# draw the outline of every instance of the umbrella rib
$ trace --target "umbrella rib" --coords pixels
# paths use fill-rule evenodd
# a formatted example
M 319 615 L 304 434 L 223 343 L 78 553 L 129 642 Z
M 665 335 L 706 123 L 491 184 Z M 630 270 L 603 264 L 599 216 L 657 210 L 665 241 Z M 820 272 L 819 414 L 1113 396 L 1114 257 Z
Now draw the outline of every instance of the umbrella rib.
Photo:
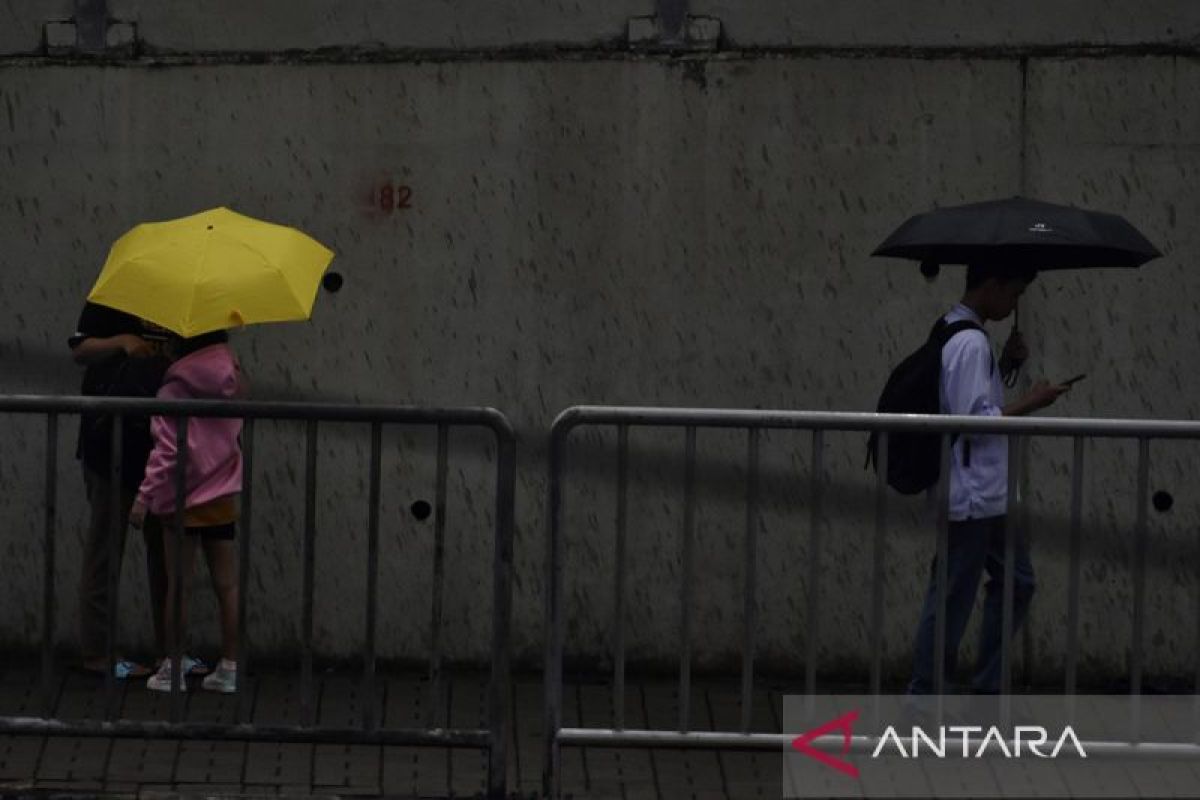
M 238 244 L 253 253 L 265 264 L 280 275 L 292 299 L 297 303 L 297 307 L 303 309 L 306 305 L 301 298 L 297 297 L 295 288 L 280 265 L 276 263 L 266 256 L 263 252 L 253 245 L 248 242 L 238 240 Z
M 199 263 L 195 280 L 191 284 L 191 297 L 187 307 L 187 317 L 184 322 L 186 328 L 190 331 L 193 324 L 198 292 L 201 284 L 206 275 L 209 263 L 208 256 L 215 231 L 212 226 L 209 226 L 203 244 L 202 251 L 199 257 Z

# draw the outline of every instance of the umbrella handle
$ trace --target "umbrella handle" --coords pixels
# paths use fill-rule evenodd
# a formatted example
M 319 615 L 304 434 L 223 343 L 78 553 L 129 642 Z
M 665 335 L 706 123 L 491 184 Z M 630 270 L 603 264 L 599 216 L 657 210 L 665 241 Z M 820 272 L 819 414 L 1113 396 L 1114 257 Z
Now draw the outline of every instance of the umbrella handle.
M 1005 387 L 1012 388 L 1016 386 L 1020 370 L 1020 364 L 1015 364 L 1001 369 L 1002 382 Z M 1019 333 L 1019 301 L 1014 308 L 1014 323 L 1009 336 Z

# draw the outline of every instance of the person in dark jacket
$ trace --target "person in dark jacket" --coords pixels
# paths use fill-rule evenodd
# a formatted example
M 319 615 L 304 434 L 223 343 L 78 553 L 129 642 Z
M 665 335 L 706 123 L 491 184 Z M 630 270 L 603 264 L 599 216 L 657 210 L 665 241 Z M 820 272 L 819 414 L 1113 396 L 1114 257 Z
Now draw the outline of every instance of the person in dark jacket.
M 123 657 L 114 642 L 114 661 L 106 664 L 109 632 L 116 629 L 109 615 L 109 586 L 118 585 L 129 515 L 152 446 L 148 417 L 123 417 L 120 465 L 112 465 L 113 415 L 83 414 L 76 456 L 82 461 L 84 482 L 90 510 L 81 575 L 79 619 L 83 669 L 103 675 L 108 667 L 118 679 L 149 675 L 150 669 Z M 80 394 L 89 396 L 154 397 L 169 363 L 160 350 L 166 332 L 130 314 L 88 302 L 68 343 L 75 361 L 86 367 Z M 157 652 L 164 650 L 163 605 L 166 591 L 162 531 L 155 521 L 143 528 L 146 550 L 146 566 Z M 119 489 L 115 493 L 112 479 L 114 466 L 119 470 Z M 199 662 L 183 662 L 195 672 L 204 671 Z M 114 535 L 117 562 L 110 564 Z M 114 493 L 119 499 L 113 506 Z

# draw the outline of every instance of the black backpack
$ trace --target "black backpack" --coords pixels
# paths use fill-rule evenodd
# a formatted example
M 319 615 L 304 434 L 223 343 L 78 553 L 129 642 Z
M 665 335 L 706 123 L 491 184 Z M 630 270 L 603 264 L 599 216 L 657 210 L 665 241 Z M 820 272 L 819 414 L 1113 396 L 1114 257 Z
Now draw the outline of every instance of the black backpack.
M 976 323 L 967 319 L 948 324 L 944 319 L 938 319 L 925 343 L 893 369 L 880 396 L 876 411 L 883 413 L 914 414 L 936 414 L 940 412 L 939 393 L 942 349 L 953 336 L 964 330 L 982 328 Z M 936 484 L 940 473 L 940 434 L 891 432 L 889 436 L 886 480 L 889 485 L 903 494 L 916 494 Z M 867 465 L 879 469 L 877 462 L 878 433 L 872 433 L 868 441 Z

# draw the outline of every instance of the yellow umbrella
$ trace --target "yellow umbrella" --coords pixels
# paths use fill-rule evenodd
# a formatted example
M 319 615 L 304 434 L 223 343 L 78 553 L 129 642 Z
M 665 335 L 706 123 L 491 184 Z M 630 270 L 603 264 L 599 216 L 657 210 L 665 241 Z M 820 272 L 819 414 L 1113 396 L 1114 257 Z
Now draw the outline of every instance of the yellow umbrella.
M 254 219 L 221 207 L 178 219 L 138 225 L 117 240 L 87 300 L 138 316 L 186 337 L 247 324 L 309 319 L 320 279 L 335 253 L 299 230 Z

